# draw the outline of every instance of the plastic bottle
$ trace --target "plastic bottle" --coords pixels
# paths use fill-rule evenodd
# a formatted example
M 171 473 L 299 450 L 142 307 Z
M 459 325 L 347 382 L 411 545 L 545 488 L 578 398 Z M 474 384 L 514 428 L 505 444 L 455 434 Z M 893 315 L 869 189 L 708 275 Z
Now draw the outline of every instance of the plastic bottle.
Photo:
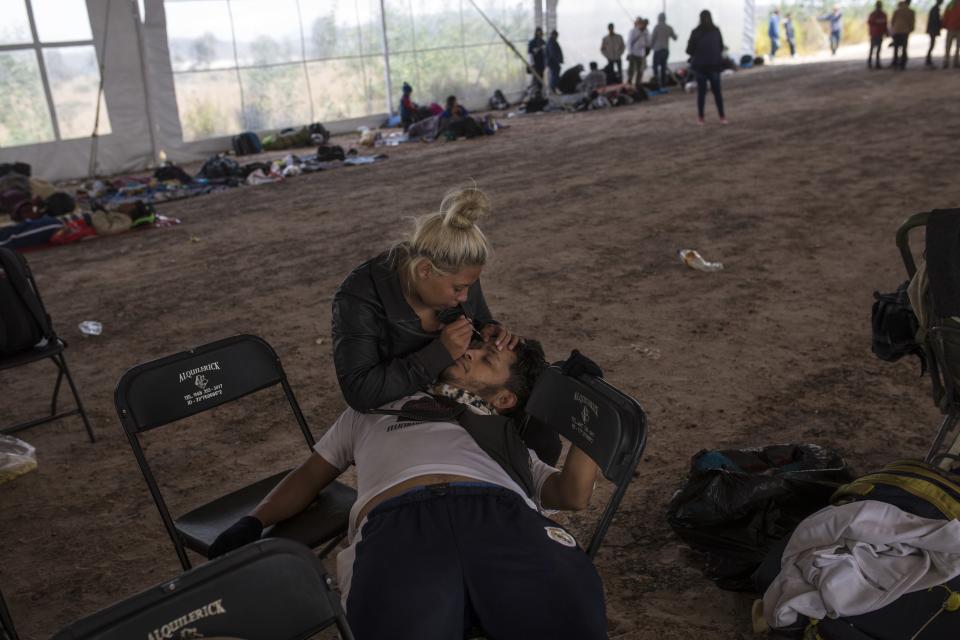
M 80 323 L 78 327 L 81 333 L 86 336 L 99 336 L 102 332 L 102 325 L 100 322 L 87 320 Z
M 705 260 L 696 250 L 690 249 L 682 249 L 678 251 L 679 260 L 691 268 L 707 272 L 714 272 L 722 270 L 724 267 L 722 263 L 718 262 L 710 262 Z

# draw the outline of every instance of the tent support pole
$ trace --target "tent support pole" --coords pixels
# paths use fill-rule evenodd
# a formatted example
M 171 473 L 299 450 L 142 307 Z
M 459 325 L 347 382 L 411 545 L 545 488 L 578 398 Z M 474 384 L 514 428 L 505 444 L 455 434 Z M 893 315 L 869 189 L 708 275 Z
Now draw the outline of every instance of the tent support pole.
M 392 87 L 390 64 L 389 47 L 387 34 L 386 13 L 384 0 L 380 0 L 381 24 L 382 37 L 384 49 L 385 76 L 386 96 L 386 103 L 387 111 L 390 117 L 395 116 L 392 99 L 393 92 Z
M 150 85 L 150 81 L 146 59 L 146 49 L 144 40 L 143 22 L 147 16 L 139 16 L 138 9 L 135 4 L 131 4 L 131 10 L 134 11 L 137 39 L 140 56 L 141 73 L 144 90 L 145 111 L 147 118 L 149 130 L 151 151 L 151 164 L 159 162 L 159 151 L 157 147 L 156 135 L 155 133 L 156 125 L 153 114 Z M 146 4 L 152 0 L 145 0 L 144 5 L 146 14 Z

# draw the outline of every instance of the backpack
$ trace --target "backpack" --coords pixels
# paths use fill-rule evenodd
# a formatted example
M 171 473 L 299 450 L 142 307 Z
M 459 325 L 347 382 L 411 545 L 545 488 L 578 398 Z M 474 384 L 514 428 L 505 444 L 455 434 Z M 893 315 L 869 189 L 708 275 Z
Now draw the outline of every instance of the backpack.
M 320 145 L 325 145 L 329 140 L 331 133 L 320 123 L 312 123 L 308 128 L 313 143 Z
M 0 357 L 8 357 L 30 349 L 46 337 L 50 339 L 54 337 L 47 317 L 27 277 L 28 270 L 24 259 L 15 251 L 5 248 L 0 248 Z
M 874 292 L 875 301 L 872 308 L 872 337 L 871 350 L 876 356 L 885 361 L 894 362 L 906 355 L 915 355 L 921 360 L 921 373 L 926 372 L 926 359 L 924 350 L 916 340 L 919 323 L 910 303 L 907 291 L 910 281 L 904 281 L 894 293 L 886 293 Z
M 218 155 L 207 159 L 199 171 L 198 176 L 210 180 L 220 180 L 240 175 L 241 172 L 240 167 L 233 159 Z
M 316 160 L 320 162 L 340 160 L 341 162 L 346 158 L 343 148 L 339 145 L 319 145 L 316 156 Z
M 489 105 L 492 110 L 503 110 L 509 108 L 509 103 L 500 89 L 495 89 L 493 96 L 489 100 Z
M 234 153 L 238 156 L 254 154 L 262 152 L 262 146 L 259 138 L 256 133 L 247 131 L 235 136 L 232 139 L 232 145 Z

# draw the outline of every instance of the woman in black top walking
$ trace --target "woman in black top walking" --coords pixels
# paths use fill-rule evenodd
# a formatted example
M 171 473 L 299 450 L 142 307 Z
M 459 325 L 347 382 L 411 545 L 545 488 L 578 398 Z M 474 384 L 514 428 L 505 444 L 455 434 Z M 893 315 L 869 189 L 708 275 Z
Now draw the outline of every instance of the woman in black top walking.
M 724 47 L 722 36 L 719 29 L 713 23 L 711 13 L 707 10 L 703 10 L 700 14 L 700 23 L 692 32 L 685 52 L 690 56 L 691 66 L 695 73 L 697 84 L 698 124 L 704 124 L 704 113 L 707 85 L 709 81 L 710 89 L 714 96 L 721 124 L 727 124 L 724 107 L 720 81 L 720 75 L 722 68 L 722 54 Z

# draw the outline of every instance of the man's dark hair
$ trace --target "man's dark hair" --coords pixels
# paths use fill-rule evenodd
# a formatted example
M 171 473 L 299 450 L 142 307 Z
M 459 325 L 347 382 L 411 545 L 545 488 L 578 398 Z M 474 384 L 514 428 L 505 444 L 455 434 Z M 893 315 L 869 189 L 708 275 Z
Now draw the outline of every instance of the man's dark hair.
M 510 376 L 504 386 L 515 394 L 517 398 L 517 405 L 509 413 L 515 413 L 522 412 L 538 378 L 547 366 L 543 349 L 538 341 L 530 339 L 525 339 L 514 350 L 516 359 L 510 368 Z
M 591 70 L 596 70 L 598 69 L 598 65 L 596 62 L 592 61 L 589 64 L 589 66 Z
M 449 109 L 456 103 L 457 99 L 455 95 L 449 95 L 446 100 L 446 107 Z
M 609 23 L 608 26 L 608 30 L 610 30 L 614 29 L 614 23 Z

